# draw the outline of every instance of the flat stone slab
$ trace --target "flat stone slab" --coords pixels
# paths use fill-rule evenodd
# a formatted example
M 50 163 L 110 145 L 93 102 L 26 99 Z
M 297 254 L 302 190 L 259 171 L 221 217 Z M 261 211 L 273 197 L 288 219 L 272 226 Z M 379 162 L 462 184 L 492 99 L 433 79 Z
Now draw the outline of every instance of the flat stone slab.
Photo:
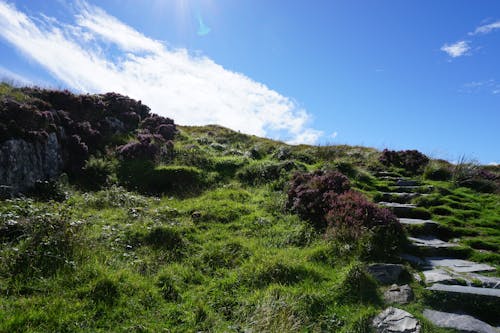
M 410 218 L 399 218 L 399 222 L 402 224 L 409 225 L 420 225 L 434 227 L 438 226 L 439 224 L 438 222 L 431 220 L 418 219 Z
M 426 193 L 430 192 L 435 188 L 432 186 L 396 186 L 391 188 L 391 191 L 397 192 L 414 193 Z
M 408 237 L 408 238 L 412 243 L 414 245 L 420 247 L 424 247 L 436 249 L 454 247 L 459 246 L 457 245 L 459 244 L 446 242 L 437 238 L 433 236 L 425 236 L 421 237 Z
M 500 289 L 500 278 L 487 276 L 482 275 L 474 273 L 459 273 L 442 269 L 434 269 L 421 272 L 424 276 L 426 285 L 430 285 L 435 283 L 446 284 L 465 284 L 469 286 L 475 286 L 477 287 L 480 283 L 483 288 Z
M 418 207 L 414 204 L 409 204 L 390 202 L 380 202 L 377 204 L 390 208 L 395 208 L 408 209 L 412 209 Z
M 442 267 L 447 268 L 459 273 L 466 273 L 481 272 L 496 271 L 496 269 L 490 265 L 472 262 L 467 260 L 446 258 L 436 257 L 429 257 L 424 259 L 428 266 L 432 268 L 437 268 Z
M 376 264 L 370 264 L 367 269 L 370 274 L 379 282 L 385 284 L 392 284 L 398 281 L 400 276 L 404 269 L 404 266 L 399 264 L 374 263 Z
M 423 271 L 422 273 L 424 276 L 426 284 L 430 285 L 431 284 L 437 283 L 446 284 L 456 284 L 459 282 L 455 276 L 451 273 L 445 270 L 441 269 L 435 269 L 431 270 Z
M 438 327 L 455 329 L 461 332 L 482 333 L 499 333 L 500 331 L 488 324 L 471 316 L 463 314 L 459 314 L 443 312 L 427 309 L 425 309 L 423 313 L 424 317 Z
M 420 184 L 418 181 L 414 180 L 399 179 L 393 184 L 396 186 L 406 187 L 407 186 L 419 186 Z
M 444 292 L 447 293 L 452 293 L 465 295 L 484 296 L 488 297 L 499 298 L 500 302 L 500 289 L 485 288 L 465 286 L 455 285 L 435 284 L 430 287 L 425 288 L 432 291 Z
M 373 319 L 372 324 L 373 327 L 377 333 L 418 333 L 422 330 L 419 322 L 414 316 L 407 312 L 403 310 L 393 307 L 389 307 Z

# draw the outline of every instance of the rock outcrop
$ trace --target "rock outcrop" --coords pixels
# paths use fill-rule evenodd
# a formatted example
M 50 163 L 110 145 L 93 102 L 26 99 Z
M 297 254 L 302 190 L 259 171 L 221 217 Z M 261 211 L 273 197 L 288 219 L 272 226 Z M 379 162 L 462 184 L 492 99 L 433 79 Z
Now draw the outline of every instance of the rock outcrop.
M 0 144 L 0 184 L 10 188 L 11 193 L 14 194 L 27 189 L 33 185 L 37 180 L 47 180 L 59 175 L 63 167 L 62 148 L 55 133 L 50 133 L 46 141 L 29 142 L 22 139 L 11 139 Z

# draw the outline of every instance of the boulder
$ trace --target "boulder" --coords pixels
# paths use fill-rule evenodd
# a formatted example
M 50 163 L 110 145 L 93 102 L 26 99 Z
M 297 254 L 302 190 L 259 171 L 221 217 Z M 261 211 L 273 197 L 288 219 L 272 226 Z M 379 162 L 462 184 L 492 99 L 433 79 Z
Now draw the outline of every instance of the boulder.
M 423 315 L 431 322 L 438 327 L 455 329 L 461 332 L 480 333 L 498 333 L 499 331 L 492 326 L 486 323 L 471 316 L 463 314 L 450 313 L 437 311 L 428 309 L 424 309 Z
M 370 274 L 379 282 L 383 284 L 392 284 L 398 281 L 400 276 L 404 269 L 404 266 L 399 264 L 374 263 L 376 264 L 370 264 L 367 269 Z
M 393 307 L 389 307 L 373 319 L 372 325 L 376 333 L 418 333 L 422 330 L 419 322 L 414 316 L 407 312 L 403 310 Z
M 414 298 L 413 291 L 410 286 L 406 284 L 401 286 L 394 284 L 386 291 L 385 291 L 383 296 L 385 301 L 390 304 L 392 303 L 405 304 L 411 302 Z

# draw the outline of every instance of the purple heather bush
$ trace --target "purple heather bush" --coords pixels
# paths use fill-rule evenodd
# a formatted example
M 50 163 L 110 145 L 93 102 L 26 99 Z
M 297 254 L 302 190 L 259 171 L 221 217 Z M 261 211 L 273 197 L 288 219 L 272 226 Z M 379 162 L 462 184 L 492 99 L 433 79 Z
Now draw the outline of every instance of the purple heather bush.
M 406 170 L 411 173 L 417 173 L 423 171 L 423 169 L 430 161 L 428 157 L 417 150 L 413 150 L 395 151 L 384 149 L 379 159 L 382 164 L 386 166 L 393 166 L 405 169 Z
M 297 174 L 293 177 L 288 194 L 287 208 L 295 212 L 303 219 L 309 221 L 317 230 L 324 231 L 327 238 L 353 244 L 362 243 L 362 249 L 363 255 L 372 258 L 381 257 L 394 254 L 398 250 L 403 238 L 403 230 L 396 216 L 389 210 L 382 208 L 371 202 L 362 194 L 350 189 L 348 178 L 340 172 L 332 171 L 317 171 L 313 173 L 305 173 Z
M 325 217 L 330 208 L 330 202 L 338 195 L 350 189 L 350 183 L 347 177 L 340 172 L 332 171 L 323 171 L 319 170 L 312 173 L 299 173 L 295 174 L 291 181 L 290 188 L 288 192 L 287 208 L 297 213 L 302 219 L 310 221 L 314 226 L 321 229 L 326 227 L 326 222 Z
M 354 240 L 360 238 L 367 229 L 371 229 L 382 226 L 382 227 L 393 226 L 397 228 L 401 228 L 397 218 L 389 209 L 381 208 L 371 202 L 362 194 L 358 192 L 350 190 L 339 195 L 329 202 L 329 210 L 326 216 L 327 226 L 327 234 L 331 235 L 335 235 L 347 238 L 349 240 Z

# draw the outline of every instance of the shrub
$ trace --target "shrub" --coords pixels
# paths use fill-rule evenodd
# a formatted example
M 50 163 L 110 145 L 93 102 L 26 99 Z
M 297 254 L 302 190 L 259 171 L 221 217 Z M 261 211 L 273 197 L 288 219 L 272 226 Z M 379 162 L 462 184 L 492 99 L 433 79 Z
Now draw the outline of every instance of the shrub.
M 100 158 L 91 157 L 86 163 L 82 170 L 81 175 L 78 180 L 80 185 L 87 189 L 94 190 L 98 190 L 110 184 L 113 178 L 115 171 L 115 165 L 111 161 Z
M 310 221 L 314 226 L 320 229 L 326 227 L 326 223 L 325 216 L 330 208 L 330 201 L 338 195 L 347 191 L 350 187 L 350 183 L 346 176 L 338 172 L 332 171 L 317 171 L 313 173 L 298 173 L 292 178 L 288 192 L 288 199 L 286 204 L 287 208 L 298 214 L 302 219 Z
M 177 287 L 175 286 L 175 282 L 173 278 L 168 274 L 161 274 L 158 278 L 156 284 L 156 285 L 159 289 L 162 296 L 166 301 L 175 302 L 179 300 L 180 298 L 180 294 Z
M 186 193 L 198 190 L 209 184 L 210 180 L 201 170 L 195 167 L 179 166 L 161 166 L 153 169 L 146 177 L 145 182 L 147 187 L 145 191 L 156 193 L 167 193 L 171 192 L 180 193 Z
M 42 181 L 40 180 L 35 182 L 34 186 L 30 189 L 28 194 L 33 197 L 39 200 L 44 201 L 54 200 L 55 201 L 63 201 L 67 199 L 67 193 L 63 189 L 60 182 L 54 180 Z
M 413 174 L 420 172 L 429 162 L 429 158 L 420 152 L 416 150 L 395 151 L 384 149 L 382 153 L 379 158 L 379 160 L 383 165 L 388 166 L 400 167 Z
M 146 198 L 136 194 L 130 192 L 121 187 L 117 186 L 111 186 L 110 188 L 93 193 L 84 193 L 84 200 L 87 206 L 97 209 L 112 208 L 119 207 L 119 208 L 142 207 L 146 206 L 147 202 Z
M 158 135 L 146 134 L 142 134 L 137 137 L 138 141 L 131 142 L 125 145 L 117 147 L 117 152 L 119 157 L 124 160 L 147 160 L 154 161 L 158 156 L 161 150 L 161 145 L 165 143 L 162 137 Z
M 155 248 L 168 249 L 166 250 L 177 251 L 183 247 L 184 241 L 182 235 L 180 231 L 172 228 L 162 227 L 156 227 L 153 229 L 143 237 L 143 242 Z
M 397 218 L 390 210 L 379 207 L 373 203 L 368 201 L 361 193 L 353 191 L 348 191 L 339 195 L 330 202 L 329 209 L 326 218 L 328 225 L 326 233 L 327 237 L 336 238 L 334 239 L 349 243 L 365 238 L 364 243 L 369 245 L 365 249 L 368 255 L 372 255 L 383 256 L 379 253 L 390 255 L 396 254 L 403 239 L 403 230 Z
M 380 301 L 377 292 L 377 284 L 373 279 L 366 271 L 360 263 L 350 266 L 339 284 L 338 291 L 338 299 L 343 302 L 351 302 L 355 303 L 359 302 L 364 303 L 380 303 Z
M 447 181 L 451 179 L 452 177 L 452 171 L 450 167 L 448 166 L 431 163 L 425 167 L 423 175 L 424 179 L 442 181 Z
M 90 297 L 94 302 L 104 304 L 110 306 L 114 305 L 120 297 L 120 293 L 118 284 L 114 281 L 108 278 L 102 278 L 97 280 L 90 292 Z
M 244 167 L 236 174 L 240 181 L 252 185 L 256 185 L 263 184 L 278 180 L 282 177 L 284 177 L 293 170 L 304 170 L 305 168 L 301 165 L 297 164 L 292 161 L 277 162 L 265 161 L 256 161 Z

